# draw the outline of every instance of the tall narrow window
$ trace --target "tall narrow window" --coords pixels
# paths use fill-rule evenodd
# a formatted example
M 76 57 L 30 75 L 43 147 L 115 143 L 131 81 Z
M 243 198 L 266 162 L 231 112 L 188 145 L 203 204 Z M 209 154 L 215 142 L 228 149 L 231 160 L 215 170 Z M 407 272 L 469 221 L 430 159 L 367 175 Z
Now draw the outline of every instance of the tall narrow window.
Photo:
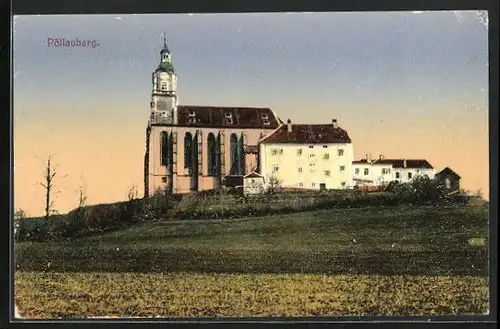
M 238 154 L 238 165 L 239 163 L 238 170 L 238 175 L 244 175 L 245 173 L 245 158 L 244 143 L 244 139 L 243 135 L 239 137 Z M 281 154 L 283 151 L 284 150 L 281 150 Z
M 231 134 L 230 139 L 230 174 L 233 175 L 237 175 L 239 170 L 240 165 L 239 164 L 239 150 L 238 139 L 236 135 L 237 134 Z
M 168 166 L 169 164 L 169 138 L 167 132 L 162 132 L 161 135 L 161 165 L 164 166 Z
M 208 169 L 208 176 L 216 176 L 217 172 L 216 168 L 217 164 L 217 148 L 215 136 L 211 133 L 208 134 L 207 143 L 207 147 Z
M 193 139 L 191 133 L 187 132 L 185 135 L 184 140 L 184 168 L 188 169 L 192 169 L 192 160 L 193 156 L 192 151 L 193 150 L 192 143 Z

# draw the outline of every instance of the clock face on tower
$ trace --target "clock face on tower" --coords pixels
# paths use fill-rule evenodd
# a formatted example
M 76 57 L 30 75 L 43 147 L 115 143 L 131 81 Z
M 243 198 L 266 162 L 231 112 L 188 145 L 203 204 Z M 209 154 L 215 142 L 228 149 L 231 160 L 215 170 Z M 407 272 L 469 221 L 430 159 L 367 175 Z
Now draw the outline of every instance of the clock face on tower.
M 163 73 L 160 74 L 158 78 L 158 89 L 165 91 L 169 90 L 171 85 L 171 78 L 169 74 L 163 72 Z

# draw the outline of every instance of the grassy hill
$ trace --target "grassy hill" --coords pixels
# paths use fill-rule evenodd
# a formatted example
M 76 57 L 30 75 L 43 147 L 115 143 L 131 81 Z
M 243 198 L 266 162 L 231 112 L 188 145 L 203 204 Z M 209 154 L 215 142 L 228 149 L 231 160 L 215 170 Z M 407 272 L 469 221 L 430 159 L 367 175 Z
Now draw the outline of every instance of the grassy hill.
M 28 271 L 77 272 L 182 272 L 269 273 L 293 273 L 421 275 L 487 275 L 487 246 L 476 246 L 469 243 L 470 238 L 488 238 L 488 212 L 486 207 L 475 206 L 427 207 L 402 206 L 327 210 L 229 220 L 147 221 L 122 230 L 68 241 L 26 242 L 15 244 L 15 261 L 18 270 Z

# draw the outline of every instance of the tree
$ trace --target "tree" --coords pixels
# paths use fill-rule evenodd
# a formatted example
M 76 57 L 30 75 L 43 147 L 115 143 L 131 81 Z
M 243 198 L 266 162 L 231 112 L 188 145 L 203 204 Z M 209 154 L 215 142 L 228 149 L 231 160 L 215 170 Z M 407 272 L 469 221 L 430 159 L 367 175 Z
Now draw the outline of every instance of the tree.
M 269 192 L 271 193 L 275 193 L 281 186 L 281 180 L 280 180 L 274 175 L 272 175 L 269 179 Z
M 14 212 L 14 219 L 25 219 L 27 217 L 25 211 L 22 209 L 20 208 Z
M 82 176 L 81 180 L 82 180 L 81 184 L 78 187 L 79 203 L 78 208 L 82 208 L 86 206 L 87 200 L 87 193 L 86 184 Z
M 59 213 L 54 208 L 53 195 L 60 191 L 54 191 L 54 181 L 58 173 L 57 172 L 55 166 L 51 163 L 52 157 L 50 154 L 46 163 L 44 163 L 45 170 L 44 171 L 43 181 L 38 183 L 40 185 L 45 189 L 45 217 L 47 220 L 50 215 Z
M 130 201 L 134 200 L 138 198 L 138 191 L 137 184 L 136 186 L 135 184 L 131 186 L 128 191 L 128 196 L 127 194 L 128 201 Z

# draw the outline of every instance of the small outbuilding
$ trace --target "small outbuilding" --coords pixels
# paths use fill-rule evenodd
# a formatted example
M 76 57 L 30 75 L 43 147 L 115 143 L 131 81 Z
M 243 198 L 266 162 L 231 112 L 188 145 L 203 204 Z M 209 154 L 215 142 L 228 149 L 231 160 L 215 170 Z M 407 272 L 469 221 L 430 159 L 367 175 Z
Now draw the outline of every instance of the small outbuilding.
M 264 176 L 263 176 L 258 173 L 254 171 L 248 174 L 243 177 L 243 189 L 244 195 L 254 195 L 262 193 L 264 190 Z
M 451 192 L 454 191 L 458 191 L 460 188 L 460 183 L 461 177 L 454 171 L 448 167 L 446 167 L 435 175 L 435 179 L 439 181 L 446 190 Z

